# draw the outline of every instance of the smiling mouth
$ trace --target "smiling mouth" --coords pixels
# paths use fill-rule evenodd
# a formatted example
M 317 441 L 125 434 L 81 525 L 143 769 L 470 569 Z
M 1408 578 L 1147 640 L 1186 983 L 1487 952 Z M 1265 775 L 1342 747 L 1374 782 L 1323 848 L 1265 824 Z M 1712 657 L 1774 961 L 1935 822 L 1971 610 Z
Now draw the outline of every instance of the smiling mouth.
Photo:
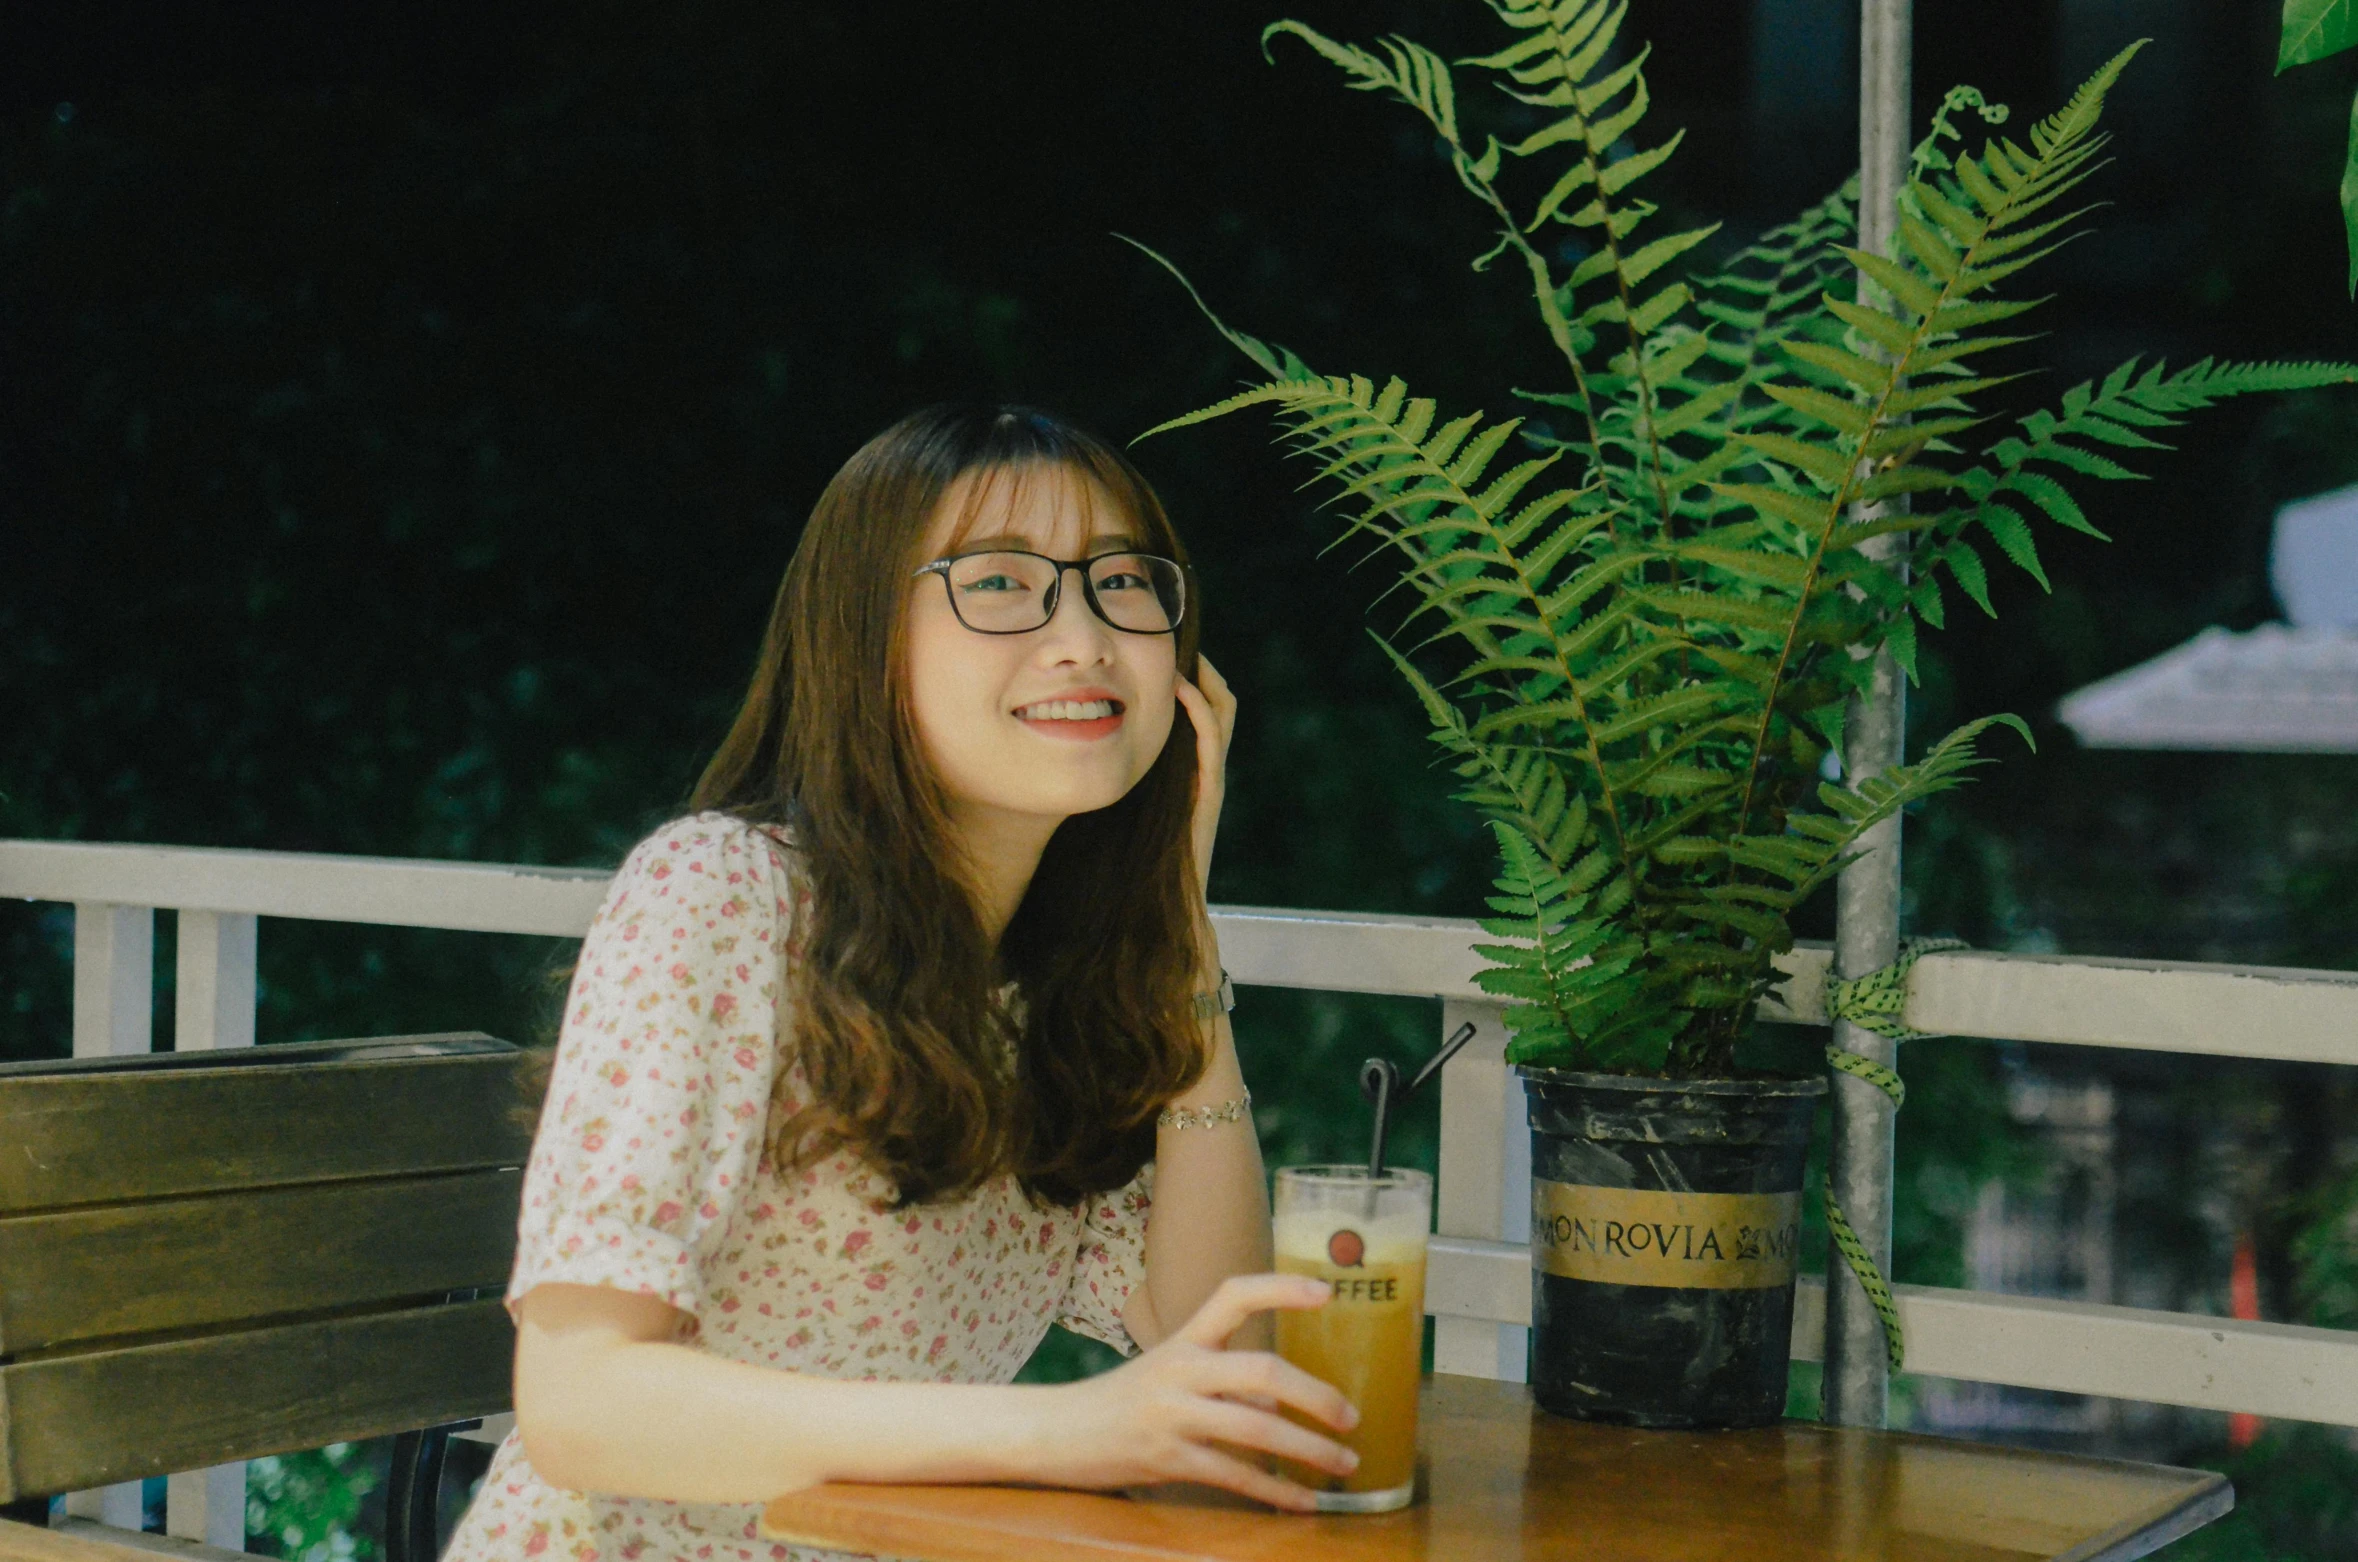
M 1040 722 L 1091 722 L 1107 720 L 1122 715 L 1123 707 L 1119 701 L 1108 699 L 1089 700 L 1046 700 L 1018 708 L 1013 714 L 1020 720 Z

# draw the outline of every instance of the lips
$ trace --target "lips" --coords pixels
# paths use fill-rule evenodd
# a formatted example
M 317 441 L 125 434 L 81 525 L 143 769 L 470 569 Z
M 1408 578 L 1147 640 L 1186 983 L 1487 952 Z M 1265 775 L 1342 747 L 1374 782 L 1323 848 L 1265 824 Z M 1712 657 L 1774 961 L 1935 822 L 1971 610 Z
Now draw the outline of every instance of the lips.
M 1122 702 L 1104 690 L 1084 689 L 1059 697 L 1034 701 L 1018 708 L 1012 713 L 1031 730 L 1048 736 L 1075 739 L 1103 737 L 1119 728 L 1126 710 Z
M 1100 700 L 1055 700 L 1036 702 L 1017 711 L 1019 718 L 1030 720 L 1087 721 L 1104 719 L 1121 713 L 1117 701 Z

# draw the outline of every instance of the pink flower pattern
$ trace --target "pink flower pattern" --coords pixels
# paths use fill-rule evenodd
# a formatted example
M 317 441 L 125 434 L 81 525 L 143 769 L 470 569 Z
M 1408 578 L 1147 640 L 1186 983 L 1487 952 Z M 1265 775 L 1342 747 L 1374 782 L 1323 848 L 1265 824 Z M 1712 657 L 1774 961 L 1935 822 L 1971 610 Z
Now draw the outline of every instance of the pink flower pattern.
M 586 938 L 570 992 L 551 1083 L 526 1173 L 509 1307 L 543 1281 L 601 1285 L 658 1298 L 691 1317 L 686 1343 L 733 1361 L 841 1379 L 1008 1382 L 1054 1322 L 1135 1354 L 1119 1311 L 1140 1281 L 1153 1171 L 1079 1209 L 1036 1209 L 1006 1177 L 959 1201 L 889 1211 L 890 1183 L 847 1154 L 783 1178 L 761 1151 L 776 1071 L 782 1064 L 789 1103 L 803 1095 L 802 1070 L 780 1038 L 792 909 L 809 898 L 786 842 L 729 816 L 709 812 L 676 822 L 637 847 L 619 871 Z M 505 1562 L 558 1549 L 571 1562 L 811 1562 L 831 1556 L 758 1538 L 758 1506 L 676 1503 L 569 1491 L 541 1479 L 511 1432 L 445 1552 L 446 1562 Z

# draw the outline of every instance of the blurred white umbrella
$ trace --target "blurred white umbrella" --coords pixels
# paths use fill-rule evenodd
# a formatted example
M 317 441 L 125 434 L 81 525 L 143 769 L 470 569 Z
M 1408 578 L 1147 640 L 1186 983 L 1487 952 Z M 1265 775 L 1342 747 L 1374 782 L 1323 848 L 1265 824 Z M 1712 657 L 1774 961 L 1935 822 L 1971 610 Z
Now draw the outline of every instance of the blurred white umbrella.
M 2279 511 L 2271 553 L 2271 581 L 2287 619 L 2238 634 L 2215 626 L 2167 653 L 2074 692 L 2059 703 L 2058 716 L 2090 747 L 2258 752 L 2358 753 L 2358 485 L 2296 502 Z

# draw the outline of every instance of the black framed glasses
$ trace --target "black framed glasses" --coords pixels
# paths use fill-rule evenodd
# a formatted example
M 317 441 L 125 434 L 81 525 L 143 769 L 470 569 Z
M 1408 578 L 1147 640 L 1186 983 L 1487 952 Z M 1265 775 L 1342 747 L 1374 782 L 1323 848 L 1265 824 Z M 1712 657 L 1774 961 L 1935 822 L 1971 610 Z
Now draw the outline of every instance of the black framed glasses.
M 991 550 L 951 556 L 922 565 L 914 575 L 939 574 L 955 614 L 967 629 L 986 634 L 1019 634 L 1045 627 L 1056 612 L 1065 571 L 1079 573 L 1086 603 L 1099 619 L 1114 629 L 1136 634 L 1167 634 L 1179 627 L 1186 610 L 1185 569 L 1173 560 L 1146 553 L 1116 552 L 1068 562 L 1025 551 Z

